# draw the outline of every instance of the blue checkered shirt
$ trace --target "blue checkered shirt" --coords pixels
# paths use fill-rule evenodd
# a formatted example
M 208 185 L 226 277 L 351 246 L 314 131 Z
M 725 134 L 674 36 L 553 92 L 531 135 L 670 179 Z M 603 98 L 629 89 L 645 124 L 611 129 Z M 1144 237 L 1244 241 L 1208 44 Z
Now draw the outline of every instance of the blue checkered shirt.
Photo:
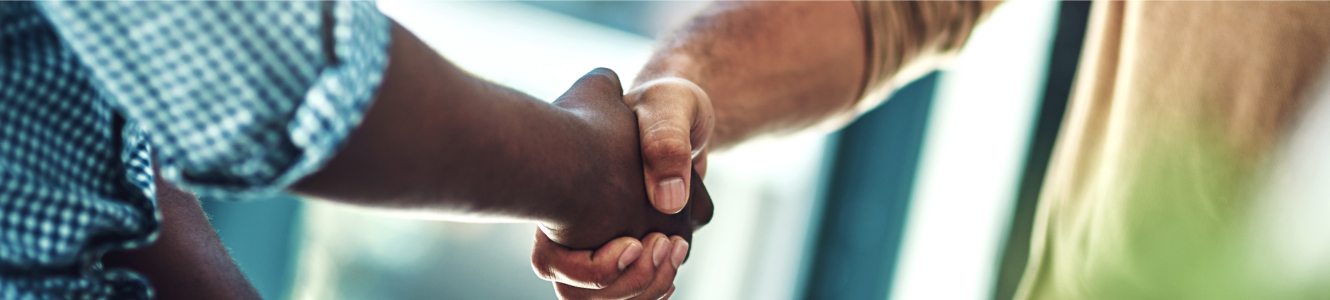
M 357 123 L 375 94 L 386 66 L 390 23 L 370 2 L 333 3 L 329 2 L 0 2 L 0 299 L 148 299 L 153 294 L 146 280 L 129 270 L 103 268 L 98 261 L 106 251 L 139 247 L 154 241 L 160 224 L 154 196 L 152 156 L 158 160 L 161 176 L 207 198 L 242 199 L 280 192 L 327 160 Z

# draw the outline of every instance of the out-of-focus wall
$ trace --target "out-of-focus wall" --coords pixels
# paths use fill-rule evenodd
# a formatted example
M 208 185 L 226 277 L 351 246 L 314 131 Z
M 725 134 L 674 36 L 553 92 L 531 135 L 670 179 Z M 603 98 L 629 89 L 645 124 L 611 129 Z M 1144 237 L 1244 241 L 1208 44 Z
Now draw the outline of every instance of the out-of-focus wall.
M 1002 244 L 1014 205 L 1021 168 L 1034 125 L 1034 115 L 1041 96 L 1058 3 L 1045 1 L 1010 1 L 998 7 L 984 24 L 976 29 L 962 53 L 941 77 L 931 116 L 913 196 L 890 299 L 987 299 L 991 295 Z

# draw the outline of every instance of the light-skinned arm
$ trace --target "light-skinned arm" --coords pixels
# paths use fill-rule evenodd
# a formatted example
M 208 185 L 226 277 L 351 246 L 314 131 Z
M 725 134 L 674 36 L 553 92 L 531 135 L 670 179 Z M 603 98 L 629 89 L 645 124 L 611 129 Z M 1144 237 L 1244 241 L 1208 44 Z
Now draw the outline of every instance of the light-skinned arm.
M 934 68 L 945 57 L 959 49 L 973 27 L 997 3 L 970 1 L 882 1 L 754 2 L 715 2 L 670 37 L 664 40 L 639 75 L 624 100 L 638 116 L 647 188 L 654 205 L 663 212 L 676 213 L 687 204 L 689 167 L 695 165 L 704 175 L 706 151 L 721 150 L 757 136 L 786 134 L 811 128 L 838 129 L 881 102 L 894 85 L 907 82 Z
M 689 196 L 696 181 L 689 169 L 705 176 L 707 151 L 725 149 L 754 137 L 788 133 L 814 128 L 834 131 L 880 103 L 895 84 L 905 83 L 935 67 L 941 58 L 961 47 L 974 25 L 997 4 L 993 2 L 941 1 L 825 1 L 805 2 L 783 1 L 714 2 L 661 43 L 623 100 L 636 113 L 640 133 L 645 185 L 653 205 L 663 213 L 678 213 L 692 200 Z M 576 270 L 582 267 L 574 263 L 560 263 L 556 269 Z

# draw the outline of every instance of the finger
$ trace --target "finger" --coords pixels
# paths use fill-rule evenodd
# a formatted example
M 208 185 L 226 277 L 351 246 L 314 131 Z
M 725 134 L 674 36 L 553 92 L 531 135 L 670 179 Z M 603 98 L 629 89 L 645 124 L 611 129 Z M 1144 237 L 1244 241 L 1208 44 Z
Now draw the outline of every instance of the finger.
M 694 169 L 692 184 L 693 189 L 690 198 L 692 199 L 688 211 L 689 218 L 692 223 L 692 230 L 696 231 L 711 221 L 714 214 L 714 205 L 706 188 L 701 179 L 702 176 L 698 174 Z
M 554 101 L 555 105 L 567 108 L 582 108 L 588 105 L 600 105 L 609 104 L 622 105 L 623 89 L 616 72 L 606 68 L 596 68 L 579 78 L 567 91 Z
M 647 289 L 637 296 L 632 298 L 635 300 L 656 300 L 665 298 L 670 293 L 674 286 L 673 282 L 677 274 L 677 269 L 670 267 L 657 268 L 655 279 Z
M 659 289 L 662 280 L 666 280 L 666 284 L 672 284 L 674 273 L 668 262 L 668 255 L 662 256 L 657 254 L 668 254 L 673 248 L 669 238 L 659 233 L 651 233 L 644 238 L 647 251 L 629 266 L 618 279 L 606 287 L 599 289 L 591 289 L 559 283 L 555 284 L 556 292 L 561 299 L 627 299 L 647 295 Z M 668 272 L 662 272 L 664 268 L 671 270 Z M 657 262 L 662 263 L 658 268 Z
M 674 78 L 667 78 L 648 82 L 624 99 L 632 107 L 638 118 L 645 179 L 649 198 L 655 207 L 663 213 L 671 214 L 679 212 L 687 204 L 690 187 L 690 169 L 693 156 L 700 153 L 710 135 L 714 121 L 707 96 L 695 85 L 685 80 Z
M 669 254 L 669 261 L 675 269 L 680 267 L 688 256 L 690 248 L 690 244 L 682 237 L 678 236 L 671 236 L 670 240 L 673 246 Z
M 628 237 L 624 237 L 613 240 L 593 252 L 589 250 L 572 250 L 551 241 L 543 231 L 538 229 L 532 254 L 532 268 L 540 278 L 551 281 L 559 282 L 581 287 L 595 289 L 602 288 L 617 280 L 621 275 L 623 269 L 643 255 L 645 249 L 638 240 Z
M 682 237 L 674 236 L 669 238 L 671 245 L 670 250 L 661 266 L 656 271 L 655 279 L 649 287 L 639 295 L 632 299 L 650 299 L 655 300 L 664 298 L 675 288 L 673 283 L 683 258 L 675 258 L 681 256 L 680 253 L 687 253 L 689 247 Z

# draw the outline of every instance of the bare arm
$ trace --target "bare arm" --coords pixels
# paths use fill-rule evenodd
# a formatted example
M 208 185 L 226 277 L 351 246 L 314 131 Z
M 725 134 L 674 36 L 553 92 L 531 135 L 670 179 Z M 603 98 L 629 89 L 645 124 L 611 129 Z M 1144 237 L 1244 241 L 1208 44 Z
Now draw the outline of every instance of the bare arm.
M 142 248 L 107 253 L 102 260 L 106 268 L 127 268 L 146 276 L 155 292 L 157 299 L 169 300 L 178 299 L 223 300 L 261 299 L 258 293 L 241 272 L 211 226 L 198 201 L 194 196 L 171 185 L 158 177 L 156 183 L 157 203 L 162 216 L 160 234 L 156 241 Z
M 993 8 L 995 2 L 911 1 L 862 2 L 840 1 L 818 2 L 746 2 L 719 2 L 707 8 L 664 42 L 638 76 L 634 87 L 658 78 L 673 76 L 693 81 L 711 98 L 716 114 L 715 135 L 708 144 L 714 148 L 725 148 L 755 135 L 796 131 L 836 117 L 852 117 L 864 111 L 855 108 L 861 97 L 912 68 L 931 69 L 930 57 L 958 49 L 980 16 Z
M 638 76 L 634 86 L 662 77 L 678 77 L 694 82 L 706 92 L 715 108 L 715 133 L 709 141 L 710 148 L 725 148 L 756 134 L 800 129 L 852 108 L 860 89 L 865 71 L 866 47 L 862 25 L 854 7 L 849 1 L 831 2 L 720 2 L 707 8 L 663 43 Z
M 689 166 L 705 171 L 705 154 L 708 149 L 723 149 L 759 135 L 786 133 L 813 127 L 838 128 L 879 103 L 891 89 L 934 67 L 935 58 L 959 49 L 978 20 L 995 5 L 990 2 L 950 1 L 899 1 L 755 2 L 719 2 L 707 8 L 664 42 L 644 68 L 625 100 L 639 116 L 646 182 L 653 204 L 664 213 L 675 213 L 687 204 Z
M 455 212 L 479 216 L 554 221 L 578 207 L 577 184 L 593 178 L 600 164 L 592 164 L 590 154 L 597 153 L 588 137 L 577 133 L 591 129 L 574 114 L 514 90 L 479 79 L 461 70 L 426 46 L 403 28 L 393 24 L 389 65 L 378 96 L 361 123 L 334 157 L 323 168 L 292 186 L 295 192 L 321 199 L 372 207 L 418 211 L 424 214 Z

